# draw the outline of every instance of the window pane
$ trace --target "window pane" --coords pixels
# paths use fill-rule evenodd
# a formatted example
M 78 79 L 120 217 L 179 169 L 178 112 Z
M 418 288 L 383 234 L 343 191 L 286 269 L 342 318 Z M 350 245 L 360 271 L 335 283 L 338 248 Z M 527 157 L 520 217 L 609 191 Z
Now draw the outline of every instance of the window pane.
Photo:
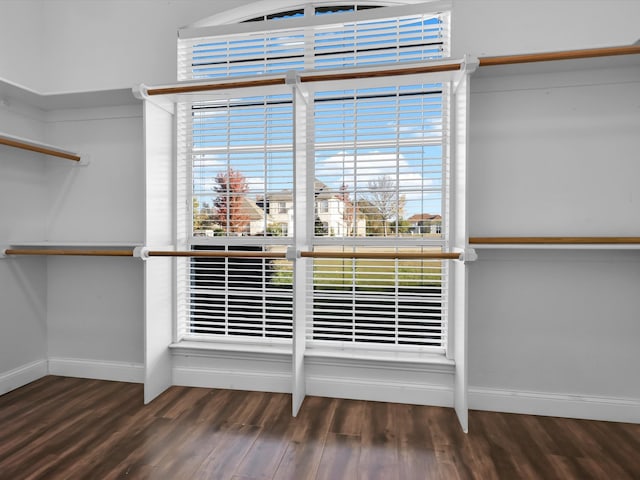
M 293 132 L 292 103 L 289 95 L 236 99 L 217 102 L 198 103 L 192 108 L 193 136 L 193 232 L 195 236 L 287 236 L 293 230 L 287 226 L 291 218 L 293 175 L 292 139 Z
M 443 347 L 446 335 L 444 305 L 446 264 L 439 260 L 411 259 L 367 259 L 323 258 L 314 260 L 313 273 L 313 324 L 310 334 L 310 341 L 337 342 L 352 344 L 381 344 Z M 374 252 L 392 254 L 398 251 L 405 253 L 418 253 L 428 251 L 441 251 L 439 247 L 431 248 L 420 247 L 397 249 L 390 247 L 375 248 L 371 247 L 344 247 L 342 251 L 368 253 Z M 315 247 L 316 251 L 336 251 L 335 247 Z
M 434 226 L 442 222 L 444 159 L 442 145 L 443 110 L 441 85 L 417 85 L 410 87 L 393 87 L 344 91 L 319 92 L 315 100 L 315 126 L 316 148 L 315 168 L 316 186 L 316 221 L 328 223 L 327 230 L 316 228 L 316 235 L 355 236 L 440 236 L 442 229 Z M 427 217 L 434 228 L 420 228 Z M 326 210 L 327 201 L 333 205 L 332 209 Z
M 413 62 L 444 57 L 446 53 L 444 22 L 440 16 L 410 16 L 412 17 L 381 19 L 337 24 L 333 27 L 318 29 L 314 37 L 314 68 L 335 68 L 400 62 Z
M 223 337 L 290 338 L 292 329 L 292 262 L 282 259 L 238 258 L 192 258 L 190 266 L 190 312 L 188 333 L 192 335 L 202 334 Z M 229 248 L 230 251 L 247 252 L 285 252 L 285 246 L 246 246 Z M 223 251 L 226 247 L 216 246 L 197 246 L 195 250 Z

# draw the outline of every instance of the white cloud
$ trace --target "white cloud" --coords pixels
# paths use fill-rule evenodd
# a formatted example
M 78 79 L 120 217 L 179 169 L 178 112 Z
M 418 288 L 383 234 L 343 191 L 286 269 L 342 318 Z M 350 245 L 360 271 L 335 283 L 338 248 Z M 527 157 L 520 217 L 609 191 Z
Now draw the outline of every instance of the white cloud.
M 342 184 L 348 185 L 351 191 L 355 186 L 358 191 L 368 190 L 369 182 L 376 181 L 382 177 L 387 176 L 398 182 L 400 190 L 420 190 L 432 184 L 432 180 L 423 178 L 418 171 L 418 167 L 410 164 L 402 155 L 398 157 L 392 154 L 374 152 L 355 156 L 340 154 L 318 161 L 316 172 L 319 179 L 335 189 L 339 188 Z M 406 192 L 407 201 L 420 199 L 422 195 L 415 192 Z

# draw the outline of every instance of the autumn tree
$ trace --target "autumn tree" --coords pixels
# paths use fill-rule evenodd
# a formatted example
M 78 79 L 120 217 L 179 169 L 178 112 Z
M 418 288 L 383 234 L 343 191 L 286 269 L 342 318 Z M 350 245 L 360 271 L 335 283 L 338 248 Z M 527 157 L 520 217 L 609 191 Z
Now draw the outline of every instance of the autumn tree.
M 242 173 L 229 167 L 228 170 L 218 173 L 214 190 L 217 195 L 213 203 L 215 220 L 226 232 L 230 233 L 241 234 L 249 223 L 250 219 L 245 197 L 248 190 L 248 185 L 246 179 Z

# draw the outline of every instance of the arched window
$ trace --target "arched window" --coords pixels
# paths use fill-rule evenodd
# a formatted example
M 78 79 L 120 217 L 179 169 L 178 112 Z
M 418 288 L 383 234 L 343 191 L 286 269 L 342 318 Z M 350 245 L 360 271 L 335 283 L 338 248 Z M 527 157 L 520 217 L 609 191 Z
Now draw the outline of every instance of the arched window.
M 440 1 L 425 4 L 384 7 L 379 4 L 331 4 L 327 5 L 312 3 L 282 11 L 270 11 L 259 16 L 245 14 L 231 23 L 221 25 L 219 16 L 211 17 L 204 26 L 199 22 L 197 27 L 190 27 L 179 30 L 178 53 L 178 79 L 183 80 L 272 73 L 290 70 L 336 68 L 398 62 L 413 62 L 449 56 L 449 7 Z
M 289 248 L 299 249 L 304 236 L 304 248 L 350 252 L 409 252 L 442 251 L 449 247 L 449 81 L 440 76 L 374 78 L 307 84 L 293 93 L 291 84 L 270 88 L 224 89 L 194 97 L 186 97 L 178 105 L 179 174 L 185 217 L 193 220 L 177 226 L 185 238 L 185 249 L 283 251 Z M 292 283 L 292 262 L 255 259 L 192 259 L 182 293 L 189 308 L 179 331 L 186 337 L 277 342 L 292 337 L 293 298 L 301 287 L 309 307 L 307 345 L 362 347 L 382 346 L 399 351 L 445 351 L 447 340 L 447 267 L 442 261 L 334 259 L 317 260 L 307 269 L 304 287 Z M 388 68 L 390 64 L 412 65 L 449 56 L 449 4 L 436 2 L 386 7 L 377 2 L 338 4 L 314 3 L 258 14 L 250 12 L 231 20 L 228 13 L 179 31 L 178 67 L 180 80 L 216 79 L 240 76 L 249 79 L 294 72 Z M 408 217 L 425 214 L 442 216 L 441 231 L 412 231 Z M 293 215 L 302 207 L 309 215 Z M 221 17 L 234 23 L 220 25 Z

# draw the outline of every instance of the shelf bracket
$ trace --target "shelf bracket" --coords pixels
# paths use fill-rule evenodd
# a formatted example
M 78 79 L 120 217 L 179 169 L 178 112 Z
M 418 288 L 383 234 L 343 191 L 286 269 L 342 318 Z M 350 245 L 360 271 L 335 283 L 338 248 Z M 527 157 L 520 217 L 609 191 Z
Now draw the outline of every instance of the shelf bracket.
M 468 247 L 464 249 L 463 249 L 461 253 L 460 258 L 459 260 L 466 264 L 466 263 L 473 262 L 478 260 L 478 256 L 476 250 L 473 248 Z
M 145 246 L 138 246 L 133 249 L 133 256 L 142 260 L 145 261 L 149 258 L 149 248 Z

